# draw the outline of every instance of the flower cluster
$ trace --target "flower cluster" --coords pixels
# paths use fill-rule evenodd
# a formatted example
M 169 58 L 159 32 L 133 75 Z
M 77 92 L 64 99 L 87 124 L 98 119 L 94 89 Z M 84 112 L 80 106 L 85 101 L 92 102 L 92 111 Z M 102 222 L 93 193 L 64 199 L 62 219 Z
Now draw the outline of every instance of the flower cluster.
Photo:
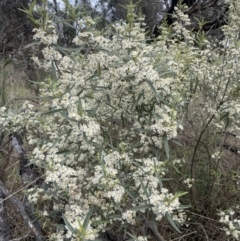
M 149 202 L 153 205 L 153 211 L 156 215 L 156 220 L 160 220 L 167 214 L 172 214 L 174 210 L 176 210 L 180 209 L 180 204 L 178 198 L 174 197 L 174 195 L 170 193 L 169 192 L 166 188 L 162 188 L 161 193 L 157 192 L 159 191 L 156 191 L 151 194 L 149 198 Z
M 231 236 L 230 235 L 237 240 L 239 240 L 240 236 L 240 219 L 235 218 L 234 216 L 235 212 L 233 210 L 229 210 L 227 211 L 223 211 L 219 213 L 220 217 L 221 217 L 219 221 L 221 223 L 225 225 L 227 227 L 222 228 L 225 232 L 227 236 Z

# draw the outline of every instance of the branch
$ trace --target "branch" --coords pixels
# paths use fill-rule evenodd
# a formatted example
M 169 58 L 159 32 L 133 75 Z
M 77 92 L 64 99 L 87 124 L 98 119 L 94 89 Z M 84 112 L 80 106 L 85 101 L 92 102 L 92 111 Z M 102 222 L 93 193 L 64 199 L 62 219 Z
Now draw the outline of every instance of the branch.
M 36 180 L 37 182 L 37 179 L 40 187 L 43 182 L 42 178 L 40 181 L 39 176 L 40 175 L 36 172 L 35 165 L 31 164 L 27 155 L 26 151 L 23 146 L 22 143 L 22 139 L 20 135 L 18 134 L 13 134 L 12 137 L 12 145 L 14 149 L 19 155 L 21 159 L 20 160 L 20 174 L 25 184 L 32 183 L 32 181 Z
M 17 197 L 14 196 L 7 190 L 1 180 L 0 182 L 0 192 L 7 198 L 9 198 L 13 205 L 17 208 L 21 215 L 25 223 L 27 224 L 34 234 L 36 238 L 36 241 L 42 241 L 43 239 L 43 235 L 39 227 L 33 223 L 33 222 L 29 217 L 26 212 L 24 206 Z M 2 206 L 4 199 L 0 202 L 0 207 Z
M 237 155 L 239 155 L 240 148 L 236 146 L 228 144 L 229 143 L 224 143 L 222 144 L 217 144 L 217 146 L 220 146 L 229 151 Z
M 0 239 L 1 241 L 5 241 L 9 240 L 9 235 L 10 237 L 9 232 L 10 234 L 9 226 L 7 221 L 6 214 L 4 206 L 4 201 L 3 203 L 4 198 L 4 194 L 0 189 Z

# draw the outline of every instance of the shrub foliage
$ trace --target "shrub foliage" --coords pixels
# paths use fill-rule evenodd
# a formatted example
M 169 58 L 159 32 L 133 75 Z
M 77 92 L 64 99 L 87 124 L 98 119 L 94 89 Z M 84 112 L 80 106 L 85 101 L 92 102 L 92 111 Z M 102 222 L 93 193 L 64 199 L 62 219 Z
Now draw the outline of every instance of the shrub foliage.
M 32 148 L 31 163 L 36 166 L 44 181 L 41 185 L 27 189 L 29 201 L 33 204 L 42 224 L 50 224 L 46 229 L 50 240 L 98 240 L 105 233 L 111 231 L 115 236 L 115 240 L 149 240 L 153 237 L 163 240 L 184 235 L 191 237 L 199 236 L 224 239 L 228 236 L 238 240 L 240 236 L 239 220 L 237 215 L 239 195 L 236 183 L 239 175 L 237 169 L 227 164 L 227 158 L 234 162 L 238 156 L 238 149 L 226 142 L 227 135 L 234 136 L 235 141 L 239 136 L 239 71 L 238 64 L 239 58 L 240 2 L 233 0 L 228 2 L 230 11 L 228 25 L 223 26 L 224 38 L 220 44 L 207 37 L 203 31 L 193 32 L 188 29 L 190 22 L 187 16 L 177 9 L 176 14 L 177 20 L 170 29 L 163 24 L 161 28 L 161 34 L 156 41 L 151 44 L 146 43 L 143 20 L 135 15 L 133 2 L 129 2 L 126 22 L 114 23 L 104 31 L 98 31 L 95 27 L 97 21 L 90 18 L 77 16 L 75 46 L 71 49 L 59 46 L 56 25 L 46 11 L 43 18 L 38 19 L 38 26 L 35 30 L 34 42 L 42 47 L 42 57 L 32 57 L 36 65 L 49 74 L 40 85 L 39 103 L 34 105 L 28 100 L 18 112 L 9 106 L 0 108 L 0 128 L 6 133 L 23 133 L 28 145 Z M 24 10 L 32 19 L 31 11 Z M 74 13 L 73 7 L 69 7 L 70 13 Z M 213 223 L 203 226 L 204 221 Z

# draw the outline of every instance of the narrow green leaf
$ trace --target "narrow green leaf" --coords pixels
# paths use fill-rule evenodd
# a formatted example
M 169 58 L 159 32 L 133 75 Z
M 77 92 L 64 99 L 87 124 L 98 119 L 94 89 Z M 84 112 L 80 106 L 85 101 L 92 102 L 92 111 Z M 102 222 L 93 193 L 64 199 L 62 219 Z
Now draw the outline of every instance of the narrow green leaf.
M 40 115 L 48 115 L 58 112 L 60 112 L 64 109 L 60 108 L 62 109 L 56 109 L 46 112 L 45 112 Z
M 134 207 L 130 208 L 130 210 L 135 211 L 139 211 L 148 209 L 152 208 L 152 205 L 148 204 L 143 204 L 145 205 L 141 205 Z
M 127 233 L 128 235 L 134 239 L 129 239 L 128 241 L 132 240 L 135 241 L 139 241 L 137 237 L 133 235 L 128 232 Z
M 170 215 L 167 213 L 166 216 L 169 222 L 172 226 L 178 233 L 182 233 L 177 226 Z
M 134 104 L 132 108 L 132 110 L 135 110 L 136 106 L 140 100 L 143 96 L 143 93 L 140 93 L 137 98 L 137 99 Z
M 61 112 L 60 110 L 60 113 L 65 119 L 69 121 L 76 122 L 78 123 L 78 121 L 74 119 L 67 116 L 66 111 L 62 110 Z
M 225 118 L 225 121 L 227 117 L 228 119 L 229 115 L 229 112 L 225 112 L 224 114 L 220 116 L 220 121 L 224 120 Z
M 109 95 L 109 94 L 106 95 L 107 99 L 107 101 L 110 105 L 111 102 L 111 99 Z
M 175 193 L 175 194 L 172 200 L 172 201 L 178 198 L 187 194 L 189 193 L 187 192 L 179 192 Z
M 180 205 L 179 208 L 182 209 L 188 209 L 192 206 L 190 205 Z
M 84 109 L 83 111 L 82 101 L 80 97 L 78 100 L 77 111 L 78 115 L 82 117 L 83 113 Z
M 193 79 L 191 77 L 190 82 L 190 87 L 189 85 L 190 89 L 190 93 L 193 93 L 192 89 L 193 91 Z
M 66 25 L 71 28 L 75 30 L 77 30 L 77 29 L 74 25 L 70 24 L 67 22 L 63 20 L 62 20 L 58 22 L 63 22 L 64 24 L 65 25 Z
M 198 86 L 198 79 L 196 79 L 195 82 L 195 86 L 193 90 L 194 95 L 195 94 Z
M 53 60 L 52 63 L 52 68 L 51 77 L 53 81 L 54 79 L 54 82 L 57 81 L 57 77 L 56 68 Z
M 155 175 L 158 179 L 160 190 L 164 189 L 163 188 L 162 180 L 158 173 L 156 171 L 156 161 L 154 158 L 154 165 L 155 171 Z
M 129 196 L 133 199 L 131 200 L 135 200 L 136 199 L 131 193 L 128 189 L 125 189 L 125 191 L 128 195 Z
M 122 216 L 120 215 L 115 214 L 117 215 L 109 215 L 108 218 L 111 219 L 117 219 L 122 218 Z
M 93 212 L 93 207 L 91 207 L 91 208 L 87 214 L 84 220 L 83 225 L 84 230 L 86 230 L 89 224 L 90 218 Z
M 159 98 L 157 93 L 152 83 L 153 82 L 151 82 L 148 80 L 145 81 L 148 83 L 148 84 L 150 88 L 154 94 L 155 98 L 156 98 L 157 102 L 159 102 Z
M 64 231 L 65 227 L 63 226 L 65 225 L 57 224 L 52 223 L 51 225 L 58 228 L 60 230 Z
M 169 140 L 171 142 L 176 144 L 180 146 L 183 146 L 183 144 L 177 140 L 173 138 Z
M 75 150 L 69 150 L 65 149 L 67 150 L 61 150 L 55 153 L 58 155 L 62 154 L 66 154 L 75 153 Z
M 35 41 L 31 43 L 24 47 L 24 49 L 30 48 L 31 47 L 35 45 L 38 45 L 40 42 L 40 40 L 36 41 Z
M 90 117 L 93 117 L 96 113 L 100 105 L 100 102 L 98 102 L 97 106 L 92 110 L 91 111 L 89 114 Z
M 98 61 L 97 67 L 97 71 L 98 77 L 101 77 L 101 67 L 99 62 Z
M 138 238 L 137 237 L 133 235 L 128 232 L 127 233 L 128 235 L 134 239 L 128 239 L 131 240 L 138 241 Z
M 72 131 L 72 129 L 70 129 L 67 134 L 65 138 L 64 142 L 66 142 Z
M 123 210 L 120 206 L 120 205 L 117 204 L 113 198 L 112 197 L 112 202 L 113 206 L 115 209 L 121 211 L 119 212 L 123 212 Z
M 68 221 L 66 217 L 63 215 L 62 216 L 62 217 L 64 221 L 65 224 L 70 231 L 71 232 L 74 234 L 76 233 L 76 231 Z
M 157 225 L 155 217 L 152 217 L 152 222 L 151 220 L 152 224 L 152 225 L 155 230 L 155 231 L 159 232 L 158 231 Z
M 93 79 L 95 76 L 96 78 L 97 72 L 96 70 L 93 75 L 91 75 L 88 79 L 87 77 L 86 81 Z
M 173 168 L 178 174 L 182 174 L 178 168 L 178 167 L 174 165 L 172 166 Z
M 168 160 L 170 156 L 169 153 L 169 146 L 167 137 L 166 132 L 163 137 L 165 150 Z

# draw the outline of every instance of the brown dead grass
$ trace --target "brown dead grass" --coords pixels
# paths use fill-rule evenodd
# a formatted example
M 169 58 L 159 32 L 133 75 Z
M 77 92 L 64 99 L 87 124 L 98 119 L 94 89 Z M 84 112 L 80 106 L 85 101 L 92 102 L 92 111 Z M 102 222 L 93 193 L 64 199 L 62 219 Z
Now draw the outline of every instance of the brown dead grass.
M 9 106 L 13 109 L 18 109 L 26 99 L 35 99 L 36 97 L 35 93 L 29 86 L 28 77 L 22 68 L 16 67 L 13 63 L 9 63 L 5 66 L 2 64 L 7 61 L 1 58 L 0 63 L 0 87 L 3 80 L 5 81 L 6 101 L 5 105 Z M 0 156 L 0 178 L 3 182 L 6 188 L 16 197 L 23 203 L 26 198 L 23 191 L 25 188 L 20 175 L 19 174 L 19 166 L 20 158 L 17 153 L 12 150 L 11 143 L 8 138 L 10 137 L 5 137 L 2 144 L 7 143 L 1 151 Z M 31 240 L 31 231 L 28 226 L 23 220 L 19 211 L 13 203 L 7 198 L 4 203 L 6 208 L 7 218 L 10 230 L 11 238 L 16 239 L 22 237 L 20 240 Z

